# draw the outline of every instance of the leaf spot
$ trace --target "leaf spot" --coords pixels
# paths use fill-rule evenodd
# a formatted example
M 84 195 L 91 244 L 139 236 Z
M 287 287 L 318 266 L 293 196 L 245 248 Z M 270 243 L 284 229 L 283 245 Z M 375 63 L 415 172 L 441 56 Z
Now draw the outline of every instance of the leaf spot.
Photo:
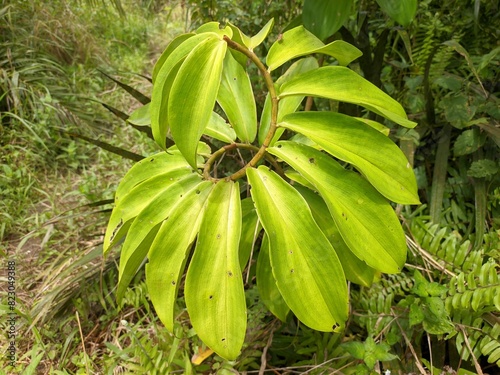
M 209 298 L 209 300 L 212 300 L 213 299 L 213 295 L 210 295 Z
M 291 268 L 290 273 L 294 273 L 295 272 L 293 268 L 292 270 Z
M 278 147 L 276 148 L 282 148 L 282 145 L 280 144 L 276 146 Z
M 229 270 L 227 273 L 229 277 L 232 277 L 233 275 L 232 271 Z
M 219 239 L 221 238 L 221 234 L 217 234 L 216 238 Z
M 196 192 L 196 194 L 200 194 L 201 192 L 201 191 L 197 189 Z
M 222 341 L 223 343 L 226 339 L 227 338 L 222 338 L 221 342 Z
M 293 251 L 291 250 L 289 250 L 289 254 L 293 254 Z
M 340 327 L 341 326 L 337 323 L 335 323 L 332 328 L 334 330 Z
M 315 164 L 315 158 L 311 158 L 313 157 L 309 158 L 309 163 L 314 164 Z
M 152 158 L 151 157 L 150 162 L 152 162 L 156 159 Z
M 176 284 L 177 283 L 173 280 L 172 280 L 171 284 L 175 286 Z
M 408 162 L 406 166 L 408 168 L 412 167 L 411 166 L 409 162 Z

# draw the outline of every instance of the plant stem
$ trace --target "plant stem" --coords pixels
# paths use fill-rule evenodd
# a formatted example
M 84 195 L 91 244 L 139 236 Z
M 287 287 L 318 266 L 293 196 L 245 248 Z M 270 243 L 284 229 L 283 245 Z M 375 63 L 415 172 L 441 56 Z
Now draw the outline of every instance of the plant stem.
M 211 157 L 207 161 L 203 173 L 204 178 L 207 180 L 217 181 L 218 179 L 210 176 L 210 171 L 215 161 L 228 151 L 239 148 L 247 149 L 259 152 L 260 150 L 259 148 L 253 145 L 241 143 L 235 143 L 224 146 L 211 155 Z M 284 177 L 284 173 L 281 167 L 274 158 L 270 155 L 266 153 L 264 156 L 273 166 L 276 170 L 278 174 Z M 241 169 L 246 169 L 246 166 L 243 168 Z M 231 176 L 228 178 L 232 180 Z
M 246 169 L 249 167 L 254 167 L 266 154 L 266 150 L 270 143 L 276 131 L 278 108 L 278 99 L 274 85 L 274 83 L 269 72 L 254 52 L 232 40 L 224 35 L 224 39 L 230 48 L 242 53 L 248 57 L 255 64 L 262 74 L 264 78 L 271 100 L 272 105 L 271 110 L 271 115 L 270 128 L 262 145 L 253 158 L 242 168 L 229 177 L 230 180 L 236 180 L 246 175 Z M 272 164 L 276 167 L 276 163 Z

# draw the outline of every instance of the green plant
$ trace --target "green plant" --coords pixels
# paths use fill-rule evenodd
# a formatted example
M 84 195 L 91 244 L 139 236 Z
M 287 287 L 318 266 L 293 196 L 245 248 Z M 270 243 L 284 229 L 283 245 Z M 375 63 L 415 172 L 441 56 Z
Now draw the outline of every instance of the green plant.
M 325 332 L 342 330 L 349 314 L 346 279 L 365 285 L 372 284 L 375 272 L 399 273 L 406 258 L 405 235 L 389 201 L 405 204 L 418 204 L 415 176 L 402 151 L 380 130 L 384 125 L 332 112 L 296 112 L 305 96 L 315 96 L 357 104 L 400 125 L 413 128 L 400 104 L 345 66 L 360 56 L 359 50 L 340 40 L 326 45 L 301 26 L 287 31 L 270 47 L 265 66 L 253 51 L 266 37 L 273 25 L 271 21 L 251 39 L 232 24 L 223 27 L 216 23 L 203 24 L 196 32 L 182 35 L 173 40 L 159 59 L 153 72 L 152 101 L 131 116 L 151 125 L 153 137 L 163 151 L 140 161 L 131 168 L 118 187 L 104 242 L 105 253 L 128 233 L 121 251 L 117 299 L 122 298 L 130 281 L 147 257 L 146 280 L 152 303 L 166 328 L 173 331 L 175 300 L 187 265 L 184 294 L 191 322 L 201 340 L 225 359 L 237 358 L 245 338 L 246 312 L 242 273 L 253 254 L 258 252 L 257 283 L 262 299 L 274 314 L 284 321 L 290 309 L 306 326 Z M 248 59 L 257 66 L 269 92 L 258 127 L 256 106 L 246 68 Z M 338 60 L 330 66 L 319 67 L 314 57 L 298 58 L 276 81 L 271 74 L 292 59 L 320 52 Z M 176 145 L 166 148 L 166 138 L 171 137 Z M 344 162 L 350 164 L 362 174 L 352 171 Z M 229 159 L 228 165 L 220 165 L 223 158 Z

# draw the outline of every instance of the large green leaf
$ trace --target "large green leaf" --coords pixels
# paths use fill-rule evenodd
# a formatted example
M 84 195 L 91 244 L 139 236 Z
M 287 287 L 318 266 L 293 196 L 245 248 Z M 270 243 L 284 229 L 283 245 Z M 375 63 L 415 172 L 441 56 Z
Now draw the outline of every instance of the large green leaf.
M 155 83 L 157 77 L 160 70 L 167 59 L 172 53 L 175 50 L 183 43 L 188 39 L 195 35 L 194 33 L 189 33 L 185 34 L 182 34 L 176 37 L 168 44 L 166 48 L 160 56 L 155 65 L 153 69 L 152 78 L 153 83 Z
M 258 216 L 251 198 L 246 198 L 241 201 L 242 213 L 242 227 L 239 248 L 239 258 L 241 270 L 243 271 L 247 264 L 254 248 L 254 245 L 262 228 L 258 220 Z
M 282 321 L 284 322 L 290 310 L 278 289 L 273 274 L 270 260 L 268 236 L 265 234 L 263 238 L 257 263 L 256 276 L 256 283 L 262 301 L 271 312 Z
M 314 53 L 322 53 L 333 57 L 338 60 L 340 65 L 347 65 L 354 60 L 362 55 L 361 51 L 348 43 L 338 40 L 326 45 L 310 32 L 306 30 L 303 26 L 299 26 L 283 33 L 280 39 L 273 44 L 270 49 L 266 59 L 266 63 L 270 71 L 274 70 L 293 58 L 308 55 Z
M 330 243 L 316 223 L 304 198 L 291 186 L 275 173 L 262 166 L 257 169 L 249 168 L 247 174 L 251 187 L 252 196 L 261 222 L 269 238 L 271 263 L 277 286 L 286 303 L 300 320 L 309 327 L 322 331 L 331 331 L 343 326 L 348 314 L 348 300 L 345 276 L 338 258 Z
M 312 57 L 308 57 L 299 60 L 292 64 L 288 69 L 276 82 L 277 86 L 281 85 L 294 77 L 311 70 L 318 68 L 318 63 L 316 59 Z M 260 145 L 264 142 L 270 127 L 271 117 L 271 104 L 270 95 L 268 94 L 265 101 L 263 111 L 262 111 L 258 137 Z M 296 111 L 303 100 L 305 96 L 292 96 L 281 99 L 279 103 L 277 121 L 279 122 L 285 115 Z M 285 129 L 277 129 L 277 130 L 270 145 L 274 144 L 281 136 L 284 130 Z
M 115 194 L 115 201 L 117 202 L 122 199 L 125 195 L 129 193 L 132 188 L 143 181 L 156 175 L 166 173 L 173 170 L 185 168 L 187 170 L 192 170 L 190 166 L 179 152 L 165 153 L 167 152 L 161 152 L 142 160 L 132 166 L 120 182 Z
M 149 261 L 146 265 L 146 282 L 151 300 L 158 316 L 167 329 L 172 333 L 174 328 L 174 310 L 180 281 L 191 246 L 198 233 L 207 198 L 214 184 L 206 180 L 186 194 L 176 203 L 169 216 L 162 224 L 150 248 L 148 255 Z
M 178 148 L 182 153 L 190 165 L 196 168 L 196 152 L 199 140 L 210 120 L 220 83 L 224 57 L 227 47 L 227 43 L 217 37 L 207 39 L 198 44 L 186 58 L 173 82 L 168 102 L 168 123 L 170 127 L 172 136 Z
M 332 245 L 336 252 L 342 265 L 347 280 L 360 285 L 369 287 L 374 282 L 375 270 L 355 256 L 344 241 L 332 217 L 324 200 L 317 194 L 308 188 L 298 185 L 294 186 L 306 200 L 312 212 L 314 218 L 318 225 L 321 229 Z
M 367 181 L 357 173 L 345 170 L 329 156 L 308 146 L 288 141 L 280 141 L 275 146 L 268 149 L 270 153 L 282 159 L 296 170 L 315 187 L 325 201 L 334 220 L 345 242 L 356 256 L 377 270 L 387 273 L 396 273 L 400 271 L 406 259 L 406 243 L 405 236 L 395 212 L 387 200 Z
M 364 123 L 349 116 L 338 113 L 328 112 L 311 112 L 292 113 L 284 117 L 283 122 L 277 125 L 305 135 L 335 157 L 352 164 L 361 171 L 375 188 L 390 200 L 404 204 L 419 204 L 416 179 L 410 164 L 401 150 L 386 136 Z
M 103 248 L 104 254 L 121 239 L 126 233 L 131 222 L 146 206 L 167 188 L 183 179 L 189 175 L 194 175 L 194 172 L 182 165 L 179 168 L 170 170 L 165 173 L 154 175 L 135 186 L 120 199 L 115 199 L 115 206 L 111 214 L 104 239 Z
M 283 84 L 280 88 L 279 98 L 286 97 L 292 95 L 301 95 L 322 97 L 360 105 L 405 127 L 413 128 L 416 124 L 408 119 L 402 106 L 395 100 L 374 85 L 351 70 L 347 68 L 339 66 L 328 66 L 319 68 L 315 70 L 307 72 Z
M 302 15 L 302 20 L 305 27 L 320 39 L 323 40 L 331 36 L 338 31 L 351 14 L 353 0 L 304 0 Z
M 229 121 L 238 137 L 241 141 L 251 143 L 255 139 L 257 128 L 257 112 L 250 79 L 244 68 L 238 63 L 229 51 L 224 59 L 222 79 L 217 97 L 218 102 L 226 114 Z
M 172 85 L 183 62 L 187 55 L 198 45 L 202 42 L 208 39 L 218 39 L 218 35 L 214 33 L 204 33 L 189 37 L 178 44 L 174 44 L 175 48 L 171 50 L 167 47 L 169 51 L 168 55 L 162 63 L 158 71 L 153 87 L 150 109 L 151 123 L 152 132 L 155 140 L 164 150 L 166 147 L 166 137 L 169 130 L 167 108 L 168 110 L 168 101 Z
M 241 228 L 241 204 L 238 184 L 231 181 L 220 180 L 210 194 L 202 221 L 195 251 L 187 272 L 185 288 L 185 298 L 192 325 L 203 342 L 222 357 L 231 360 L 235 359 L 239 354 L 244 341 L 246 330 L 246 307 L 242 276 L 238 256 L 238 251 Z
M 117 291 L 117 300 L 121 300 L 128 285 L 145 259 L 150 247 L 161 224 L 169 215 L 175 204 L 186 193 L 200 184 L 201 177 L 196 175 L 190 175 L 169 186 L 160 194 L 155 197 L 137 216 L 130 227 L 130 235 L 127 236 L 121 251 L 119 269 L 119 279 Z
M 400 24 L 405 27 L 409 25 L 413 19 L 416 13 L 417 9 L 417 0 L 376 0 L 382 10 L 386 13 L 393 19 Z
M 227 143 L 231 143 L 235 141 L 236 137 L 236 134 L 233 128 L 219 115 L 215 112 L 212 112 L 209 123 L 205 129 L 204 133 L 209 136 L 217 139 Z

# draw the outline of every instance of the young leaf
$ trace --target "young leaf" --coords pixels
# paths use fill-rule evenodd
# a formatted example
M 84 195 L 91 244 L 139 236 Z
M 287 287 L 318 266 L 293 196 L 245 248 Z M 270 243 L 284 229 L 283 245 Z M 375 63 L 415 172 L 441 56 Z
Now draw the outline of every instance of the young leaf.
M 362 177 L 356 173 L 345 170 L 335 161 L 330 157 L 319 151 L 307 146 L 287 141 L 280 141 L 275 146 L 268 149 L 270 153 L 282 159 L 296 170 L 315 187 L 325 201 L 334 220 L 345 242 L 356 256 L 375 269 L 385 273 L 398 273 L 406 260 L 406 239 L 398 219 L 389 202 Z
M 353 0 L 305 0 L 302 13 L 302 19 L 305 27 L 320 39 L 323 40 L 331 36 L 338 31 L 351 14 Z
M 272 29 L 274 25 L 274 18 L 272 18 L 272 19 L 268 21 L 266 25 L 254 36 L 250 38 L 250 42 L 247 46 L 250 50 L 254 49 L 262 43 L 269 34 Z
M 195 251 L 187 272 L 185 288 L 185 298 L 192 324 L 198 335 L 203 342 L 223 358 L 230 360 L 235 359 L 239 354 L 244 341 L 246 329 L 246 307 L 242 276 L 238 256 L 238 251 L 241 229 L 241 204 L 238 184 L 231 181 L 222 180 L 215 185 L 208 199 L 205 212 L 202 221 Z
M 330 242 L 337 254 L 342 265 L 347 280 L 363 286 L 369 287 L 374 282 L 375 270 L 362 261 L 354 255 L 342 238 L 336 224 L 331 215 L 325 202 L 319 195 L 308 189 L 297 184 L 295 188 L 306 200 L 312 212 L 314 218 L 316 222 Z
M 284 117 L 283 122 L 277 125 L 305 135 L 335 157 L 352 164 L 363 173 L 373 186 L 382 194 L 394 202 L 405 204 L 419 204 L 416 179 L 410 164 L 401 150 L 387 137 L 378 131 L 349 116 L 338 113 L 328 112 L 315 112 L 309 111 L 290 114 Z
M 251 143 L 255 139 L 257 128 L 257 112 L 250 79 L 244 68 L 236 61 L 232 54 L 228 52 L 224 59 L 222 79 L 217 97 L 218 102 L 226 114 L 229 121 L 238 137 L 241 141 Z
M 340 65 L 347 65 L 363 54 L 357 48 L 346 42 L 338 40 L 326 45 L 301 25 L 282 34 L 281 38 L 272 45 L 267 56 L 266 61 L 269 71 L 274 70 L 293 58 L 308 55 L 314 53 L 322 53 L 333 57 L 338 60 Z
M 196 151 L 199 140 L 209 122 L 219 88 L 224 57 L 227 47 L 226 42 L 218 38 L 208 38 L 196 46 L 186 58 L 174 80 L 168 102 L 168 122 L 170 126 L 172 136 L 178 148 L 191 166 L 196 169 Z
M 127 236 L 121 251 L 119 270 L 119 280 L 117 290 L 117 301 L 121 300 L 128 285 L 144 260 L 163 220 L 168 217 L 176 202 L 186 193 L 197 186 L 200 182 L 200 177 L 196 175 L 190 175 L 168 187 L 145 207 L 134 220 L 130 228 L 131 235 Z
M 382 116 L 403 126 L 411 128 L 415 127 L 416 123 L 408 120 L 405 112 L 402 106 L 395 100 L 374 85 L 351 70 L 347 68 L 339 66 L 329 66 L 319 68 L 315 70 L 304 73 L 285 83 L 280 88 L 279 98 L 281 98 L 293 95 L 301 95 L 322 97 L 360 105 Z
M 314 329 L 326 332 L 338 329 L 346 321 L 348 312 L 348 298 L 344 272 L 335 251 L 314 220 L 306 201 L 296 190 L 275 173 L 262 166 L 257 169 L 251 168 L 247 169 L 247 176 L 252 187 L 251 192 L 260 220 L 269 238 L 270 244 L 270 259 L 277 286 L 286 303 L 302 323 Z
M 257 263 L 256 276 L 256 282 L 260 297 L 261 297 L 262 301 L 271 312 L 282 321 L 285 322 L 290 309 L 283 298 L 277 287 L 275 279 L 273 275 L 270 259 L 269 248 L 269 243 L 268 236 L 265 234 L 263 238 Z
M 172 210 L 168 218 L 164 221 L 151 246 L 148 255 L 149 261 L 146 265 L 146 282 L 151 300 L 160 319 L 167 329 L 172 333 L 174 328 L 174 308 L 181 277 L 183 273 L 189 250 L 198 232 L 206 201 L 214 185 L 211 181 L 204 181 L 198 185 L 196 189 L 191 190 L 181 198 Z
M 205 129 L 204 133 L 209 136 L 217 139 L 227 143 L 233 143 L 236 138 L 236 134 L 233 128 L 228 124 L 226 122 L 221 116 L 214 112 L 212 112 L 209 123 Z

